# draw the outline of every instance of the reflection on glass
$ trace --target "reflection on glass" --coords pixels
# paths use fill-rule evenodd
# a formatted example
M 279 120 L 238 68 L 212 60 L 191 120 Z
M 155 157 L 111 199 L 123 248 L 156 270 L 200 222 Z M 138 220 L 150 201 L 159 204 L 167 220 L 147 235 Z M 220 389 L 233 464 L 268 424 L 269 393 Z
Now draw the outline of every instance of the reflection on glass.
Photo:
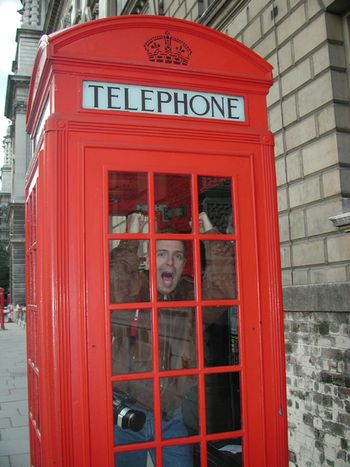
M 192 246 L 191 242 L 187 241 L 175 240 L 157 240 L 156 245 L 157 287 L 158 291 L 158 300 L 192 300 L 194 296 Z
M 163 466 L 165 467 L 177 465 L 196 467 L 200 466 L 200 444 L 191 444 L 189 445 L 179 445 L 171 446 L 163 448 L 162 452 L 163 462 Z
M 191 178 L 189 175 L 169 174 L 155 174 L 154 181 L 156 223 L 158 232 L 168 232 L 187 233 L 191 231 L 190 225 L 190 221 L 192 217 L 191 188 Z
M 241 428 L 240 390 L 240 377 L 239 373 L 221 373 L 217 374 L 205 375 L 206 409 L 207 433 L 216 433 L 237 430 Z
M 111 313 L 111 327 L 112 349 L 112 374 L 115 375 L 152 371 L 152 342 L 151 319 L 151 314 L 150 310 L 139 309 L 137 310 L 130 310 L 126 311 L 122 310 L 115 311 Z
M 218 232 L 225 234 L 230 234 L 234 232 L 232 204 L 232 187 L 231 178 L 223 177 L 198 176 L 199 206 L 199 213 L 206 212 L 211 222 Z
M 238 318 L 237 307 L 212 307 L 208 308 L 203 308 L 203 322 L 204 344 L 204 361 L 205 367 L 221 366 L 228 365 L 235 365 L 239 364 Z
M 235 248 L 235 243 L 231 241 L 216 241 L 204 241 L 201 249 L 202 281 L 202 291 L 203 299 L 207 300 L 224 299 L 232 299 L 236 298 L 236 271 Z
M 147 203 L 147 174 L 143 173 L 127 172 L 110 172 L 108 177 L 109 221 L 109 229 L 110 233 L 124 233 L 126 230 L 126 217 L 133 212 L 141 212 L 147 214 L 148 210 Z
M 197 378 L 193 376 L 182 376 L 178 377 L 161 378 L 160 382 L 161 400 L 161 407 L 163 423 L 162 424 L 162 438 L 165 439 L 185 437 L 192 435 L 198 434 L 198 399 Z
M 207 446 L 208 460 L 208 465 L 222 466 L 239 467 L 243 467 L 242 446 L 242 440 L 238 438 L 231 439 L 227 439 L 218 441 L 212 441 L 208 442 Z
M 110 241 L 110 299 L 111 303 L 133 303 L 149 301 L 150 297 L 149 287 L 148 262 L 148 241 L 144 240 L 125 240 L 119 241 Z
M 153 380 L 137 380 L 135 381 L 129 381 L 113 383 L 112 394 L 113 398 L 112 403 L 114 426 L 114 439 L 115 445 L 130 444 L 153 440 L 153 430 L 150 430 L 150 423 L 153 422 Z
M 196 367 L 196 332 L 195 309 L 191 308 L 185 309 L 160 309 L 158 322 L 159 328 L 159 351 L 160 369 L 165 370 L 184 369 Z

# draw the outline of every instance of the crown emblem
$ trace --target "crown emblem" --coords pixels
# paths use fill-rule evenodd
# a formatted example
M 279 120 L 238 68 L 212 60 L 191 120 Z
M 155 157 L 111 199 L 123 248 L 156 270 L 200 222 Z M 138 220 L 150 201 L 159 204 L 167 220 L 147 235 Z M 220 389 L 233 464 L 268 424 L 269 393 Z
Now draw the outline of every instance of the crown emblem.
M 149 39 L 144 45 L 150 61 L 156 63 L 162 63 L 180 65 L 187 65 L 192 53 L 191 48 L 183 41 L 175 37 L 171 36 L 170 32 L 166 31 L 164 35 L 155 36 Z

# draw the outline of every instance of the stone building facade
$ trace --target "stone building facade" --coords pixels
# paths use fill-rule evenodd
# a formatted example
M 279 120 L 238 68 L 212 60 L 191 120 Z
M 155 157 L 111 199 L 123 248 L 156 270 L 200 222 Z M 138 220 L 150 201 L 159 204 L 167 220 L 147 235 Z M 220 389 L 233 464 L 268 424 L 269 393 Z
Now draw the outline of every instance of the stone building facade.
M 282 269 L 284 294 L 290 467 L 333 466 L 342 467 L 350 464 L 350 204 L 350 6 L 348 0 L 79 0 L 25 0 L 23 22 L 28 26 L 19 33 L 17 61 L 18 65 L 8 90 L 8 114 L 14 123 L 16 145 L 14 152 L 17 170 L 20 158 L 25 159 L 24 107 L 20 106 L 22 92 L 27 89 L 36 41 L 40 33 L 49 33 L 82 22 L 112 15 L 137 14 L 159 14 L 195 21 L 216 29 L 245 44 L 274 66 L 274 83 L 268 96 L 269 124 L 275 138 L 276 173 L 277 177 Z M 23 202 L 24 171 L 18 174 L 22 179 L 17 200 Z
M 11 141 L 7 141 L 6 158 L 2 171 L 2 192 L 8 192 L 7 219 L 9 236 L 8 241 L 8 247 L 10 271 L 10 282 L 9 289 L 12 305 L 25 305 L 25 268 L 24 245 L 24 193 L 26 172 L 31 156 L 30 142 L 26 135 L 26 114 L 28 93 L 33 63 L 36 53 L 38 41 L 42 34 L 43 26 L 40 22 L 41 17 L 40 10 L 40 1 L 22 0 L 23 7 L 21 28 L 17 30 L 16 40 L 17 44 L 16 56 L 13 62 L 13 74 L 9 75 L 5 107 L 5 116 L 10 119 L 12 123 L 9 134 Z
M 3 146 L 4 158 L 3 165 L 0 170 L 1 185 L 0 198 L 0 247 L 7 248 L 9 240 L 9 227 L 7 217 L 8 208 L 10 200 L 11 188 L 11 168 L 12 150 L 11 129 L 9 126 L 7 133 L 3 139 Z

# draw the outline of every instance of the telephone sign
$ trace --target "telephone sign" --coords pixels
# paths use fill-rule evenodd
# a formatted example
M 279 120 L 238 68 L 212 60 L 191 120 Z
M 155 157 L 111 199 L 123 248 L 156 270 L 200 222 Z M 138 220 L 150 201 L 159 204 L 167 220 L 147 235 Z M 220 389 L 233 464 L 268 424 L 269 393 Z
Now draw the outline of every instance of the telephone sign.
M 202 92 L 189 91 L 170 89 L 110 83 L 83 81 L 83 109 L 113 110 L 151 113 L 176 116 L 184 116 L 196 118 L 209 118 L 222 120 L 245 121 L 244 110 L 244 97 L 213 94 Z
M 28 106 L 27 126 L 35 151 L 27 177 L 26 200 L 27 316 L 30 442 L 32 466 L 101 467 L 287 467 L 287 452 L 283 330 L 273 138 L 267 128 L 266 96 L 272 83 L 271 66 L 241 44 L 220 33 L 197 24 L 165 17 L 122 16 L 85 23 L 43 38 L 36 58 Z

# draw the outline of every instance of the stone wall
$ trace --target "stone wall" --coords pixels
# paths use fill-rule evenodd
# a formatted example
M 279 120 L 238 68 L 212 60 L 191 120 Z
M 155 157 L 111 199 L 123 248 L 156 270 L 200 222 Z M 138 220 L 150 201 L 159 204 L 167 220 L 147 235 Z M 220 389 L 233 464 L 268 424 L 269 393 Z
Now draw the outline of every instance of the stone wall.
M 9 212 L 10 240 L 8 249 L 9 253 L 10 267 L 10 291 L 12 304 L 24 306 L 25 304 L 25 265 L 24 242 L 24 203 L 10 203 L 9 208 Z
M 12 139 L 11 144 L 13 151 L 13 161 L 11 167 L 11 198 L 8 209 L 8 222 L 10 235 L 8 247 L 10 262 L 10 289 L 12 304 L 25 306 L 25 266 L 24 243 L 24 216 L 25 176 L 31 156 L 31 148 L 26 133 L 26 114 L 29 85 L 33 64 L 37 51 L 38 41 L 42 34 L 38 22 L 38 2 L 26 1 L 24 7 L 23 27 L 18 29 L 16 34 L 17 48 L 16 56 L 13 65 L 14 74 L 9 76 L 5 109 L 5 116 L 12 121 L 11 135 Z
M 287 376 L 287 388 L 289 431 L 289 451 L 290 467 L 302 466 L 307 467 L 325 466 L 344 467 L 350 465 L 350 314 L 346 312 L 285 312 L 285 323 Z

